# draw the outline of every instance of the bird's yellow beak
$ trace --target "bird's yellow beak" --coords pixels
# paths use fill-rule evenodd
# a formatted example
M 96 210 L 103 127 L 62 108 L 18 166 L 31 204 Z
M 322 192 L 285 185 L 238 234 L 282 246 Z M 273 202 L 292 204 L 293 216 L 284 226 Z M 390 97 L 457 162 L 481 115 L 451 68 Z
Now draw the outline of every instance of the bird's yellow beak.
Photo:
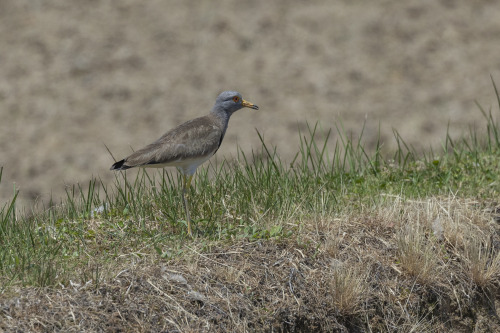
M 245 100 L 242 100 L 242 103 L 243 107 L 246 107 L 257 110 L 260 108 L 258 106 L 252 103 Z

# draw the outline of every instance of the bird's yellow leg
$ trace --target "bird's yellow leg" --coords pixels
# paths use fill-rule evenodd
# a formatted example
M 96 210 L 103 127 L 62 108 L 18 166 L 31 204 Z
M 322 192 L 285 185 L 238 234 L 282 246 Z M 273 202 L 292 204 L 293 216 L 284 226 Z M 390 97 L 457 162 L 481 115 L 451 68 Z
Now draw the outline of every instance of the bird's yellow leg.
M 184 206 L 186 213 L 187 225 L 188 231 L 188 235 L 192 237 L 191 222 L 188 203 L 188 200 L 187 200 L 189 196 L 188 191 L 190 187 L 191 181 L 193 177 L 193 174 L 188 177 L 185 175 L 183 175 L 183 191 L 182 191 Z
M 192 178 L 193 180 L 193 175 L 191 175 L 187 178 L 187 182 L 186 186 L 188 190 L 189 189 L 191 184 Z

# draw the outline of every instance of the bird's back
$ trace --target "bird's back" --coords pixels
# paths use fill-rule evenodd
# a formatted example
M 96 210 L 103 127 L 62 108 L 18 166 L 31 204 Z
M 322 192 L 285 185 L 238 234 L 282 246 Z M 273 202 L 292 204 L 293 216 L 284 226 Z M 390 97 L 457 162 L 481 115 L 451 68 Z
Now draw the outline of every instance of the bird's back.
M 111 169 L 116 169 L 121 170 L 139 166 L 150 167 L 178 166 L 189 161 L 206 160 L 216 152 L 222 141 L 225 130 L 224 126 L 211 114 L 206 116 L 197 118 L 184 123 L 166 133 L 156 141 L 135 152 L 123 160 L 115 163 Z

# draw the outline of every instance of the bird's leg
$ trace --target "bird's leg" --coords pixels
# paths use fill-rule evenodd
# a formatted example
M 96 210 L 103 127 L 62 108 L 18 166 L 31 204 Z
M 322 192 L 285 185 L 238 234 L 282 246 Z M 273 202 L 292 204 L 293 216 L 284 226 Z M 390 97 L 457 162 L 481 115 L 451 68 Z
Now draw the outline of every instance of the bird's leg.
M 184 206 L 186 213 L 187 225 L 188 231 L 188 235 L 192 237 L 192 233 L 190 220 L 190 216 L 188 202 L 187 198 L 189 197 L 188 191 L 190 186 L 193 175 L 188 176 L 184 175 L 183 176 L 183 191 L 182 191 Z

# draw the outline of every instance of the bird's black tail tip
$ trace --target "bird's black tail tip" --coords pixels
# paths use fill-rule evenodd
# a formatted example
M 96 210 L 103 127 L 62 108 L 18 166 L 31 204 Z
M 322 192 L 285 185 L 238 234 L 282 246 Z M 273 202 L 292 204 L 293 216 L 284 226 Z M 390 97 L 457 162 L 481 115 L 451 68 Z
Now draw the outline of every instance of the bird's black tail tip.
M 125 170 L 131 168 L 128 166 L 124 165 L 125 161 L 125 159 L 119 161 L 114 163 L 111 167 L 110 170 Z

